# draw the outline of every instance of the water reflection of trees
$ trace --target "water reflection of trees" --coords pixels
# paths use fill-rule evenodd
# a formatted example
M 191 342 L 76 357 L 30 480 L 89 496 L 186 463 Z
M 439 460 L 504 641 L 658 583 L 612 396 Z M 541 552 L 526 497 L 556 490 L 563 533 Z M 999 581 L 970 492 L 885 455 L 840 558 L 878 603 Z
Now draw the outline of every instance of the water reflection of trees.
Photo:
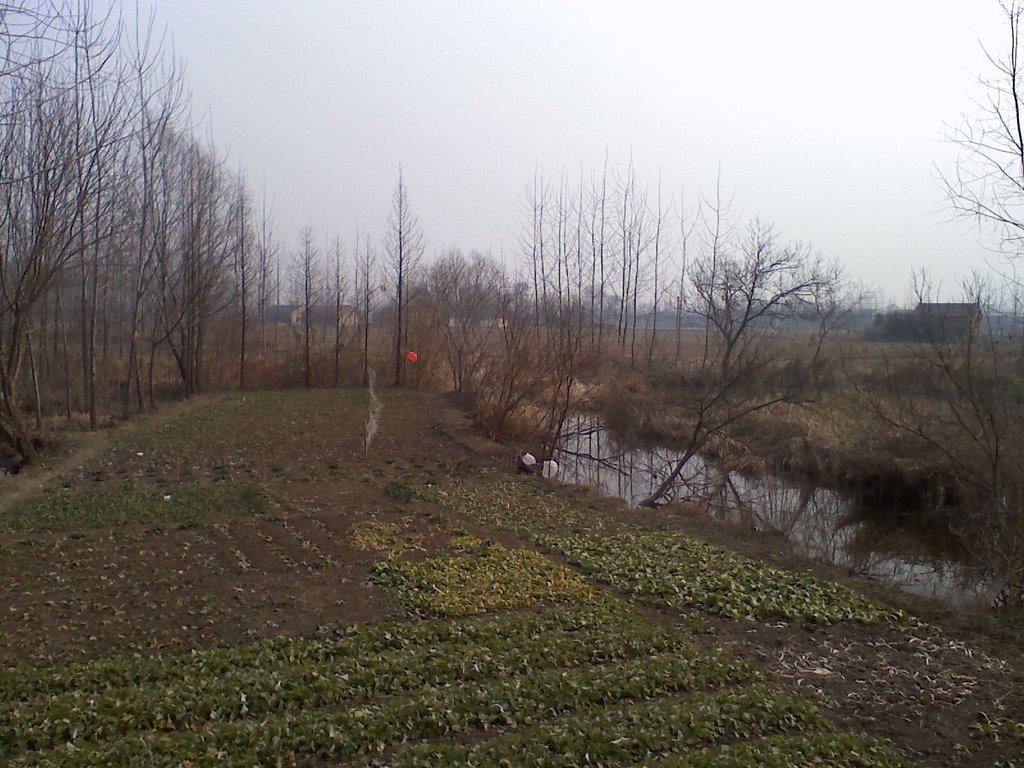
M 954 552 L 927 539 L 919 541 L 892 526 L 881 525 L 861 510 L 855 500 L 833 491 L 808 484 L 795 484 L 776 477 L 730 472 L 697 455 L 689 462 L 669 491 L 668 500 L 697 504 L 708 509 L 712 515 L 757 530 L 778 531 L 787 537 L 798 555 L 839 565 L 853 573 L 900 586 L 914 592 L 958 603 L 975 600 L 980 591 L 975 574 L 955 559 Z M 567 425 L 558 457 L 562 481 L 590 486 L 638 505 L 673 472 L 680 453 L 665 448 L 623 449 L 596 419 L 580 418 Z

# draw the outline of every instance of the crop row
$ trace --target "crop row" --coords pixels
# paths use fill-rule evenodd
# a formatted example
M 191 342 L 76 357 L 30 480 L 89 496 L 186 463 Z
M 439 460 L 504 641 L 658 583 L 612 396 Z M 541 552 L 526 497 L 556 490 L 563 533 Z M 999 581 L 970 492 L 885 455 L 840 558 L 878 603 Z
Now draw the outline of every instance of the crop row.
M 252 646 L 198 651 L 180 657 L 111 659 L 44 671 L 25 667 L 1 674 L 8 700 L 0 707 L 0 749 L 36 747 L 58 739 L 93 739 L 128 729 L 190 727 L 208 720 L 229 720 L 245 714 L 238 693 L 247 692 L 246 713 L 284 708 L 299 702 L 327 704 L 356 696 L 369 696 L 416 688 L 454 678 L 480 678 L 506 672 L 618 659 L 688 647 L 680 634 L 636 622 L 627 611 L 610 606 L 606 609 L 562 610 L 475 620 L 358 628 L 340 639 L 304 640 L 281 638 Z
M 522 549 L 510 549 L 493 542 L 481 542 L 477 549 L 457 556 L 437 555 L 421 561 L 391 561 L 376 563 L 371 579 L 381 585 L 395 590 L 402 603 L 415 613 L 433 616 L 466 616 L 494 611 L 511 610 L 540 604 L 586 602 L 597 600 L 600 595 L 583 578 L 537 551 Z M 465 542 L 459 538 L 460 548 L 465 549 Z
M 10 762 L 14 765 L 63 766 L 128 765 L 165 766 L 187 764 L 191 761 L 226 766 L 278 765 L 299 758 L 342 758 L 382 751 L 390 745 L 460 733 L 468 730 L 530 725 L 533 721 L 590 706 L 640 700 L 677 691 L 704 689 L 737 683 L 751 678 L 746 668 L 714 656 L 683 649 L 612 663 L 584 665 L 569 669 L 559 666 L 516 674 L 500 673 L 496 678 L 459 680 L 460 685 L 450 685 L 455 679 L 418 691 L 415 696 L 384 699 L 341 710 L 332 707 L 300 706 L 263 714 L 246 711 L 244 717 L 228 722 L 210 722 L 200 728 L 162 732 L 132 733 L 95 743 L 79 741 L 48 751 L 23 753 Z M 249 695 L 240 690 L 238 699 L 246 705 Z
M 426 500 L 443 505 L 464 516 L 494 528 L 516 531 L 522 535 L 533 536 L 541 533 L 580 532 L 610 532 L 621 529 L 622 525 L 597 511 L 569 501 L 558 494 L 536 484 L 487 476 L 480 480 L 455 481 L 421 490 L 420 495 Z
M 316 543 L 311 540 L 300 530 L 287 519 L 283 519 L 279 523 L 284 530 L 288 533 L 299 543 L 303 550 L 310 553 L 321 567 L 333 567 L 337 565 L 337 561 L 331 556 L 323 551 Z
M 903 763 L 886 746 L 873 740 L 834 732 L 809 700 L 790 696 L 761 684 L 738 688 L 590 710 L 551 724 L 544 724 L 473 745 L 453 744 L 418 744 L 401 751 L 389 761 L 390 768 L 418 768 L 454 766 L 494 766 L 542 768 L 567 768 L 580 765 L 627 766 L 644 760 L 644 765 L 685 766 L 774 766 L 813 765 L 897 767 Z M 696 750 L 724 739 L 749 742 Z M 650 758 L 668 755 L 673 757 L 652 763 Z
M 677 755 L 654 761 L 645 761 L 644 768 L 749 768 L 754 765 L 760 768 L 792 768 L 796 766 L 813 766 L 817 768 L 907 768 L 910 764 L 883 742 L 857 735 L 827 731 L 819 733 L 762 737 L 745 743 L 714 746 L 683 755 Z
M 588 574 L 623 591 L 667 606 L 695 608 L 734 619 L 788 619 L 832 623 L 843 621 L 872 622 L 904 622 L 908 620 L 902 612 L 867 599 L 842 586 L 806 574 L 781 570 L 739 555 L 727 549 L 667 531 L 655 532 L 611 521 L 595 510 L 588 512 L 557 495 L 524 483 L 492 482 L 453 484 L 435 492 L 433 500 L 484 524 L 513 530 L 560 554 Z
M 244 552 L 240 548 L 235 538 L 228 527 L 225 523 L 214 523 L 212 527 L 217 530 L 226 543 L 226 546 L 233 556 L 240 570 L 244 572 L 251 571 L 253 567 L 251 562 Z
M 287 568 L 293 568 L 297 565 L 296 561 L 287 554 L 281 544 L 270 534 L 258 526 L 252 526 L 252 532 L 264 543 L 266 547 L 281 564 Z
M 377 552 L 382 558 L 389 561 L 400 557 L 410 551 L 422 549 L 422 535 L 410 530 L 407 522 L 403 524 L 373 520 L 364 520 L 353 525 L 348 538 L 349 544 L 356 550 Z
M 346 658 L 293 660 L 283 666 L 270 663 L 231 667 L 211 676 L 207 671 L 145 687 L 114 687 L 98 690 L 87 688 L 0 705 L 0 751 L 49 749 L 66 741 L 98 741 L 138 731 L 187 729 L 300 707 L 329 707 L 354 699 L 413 691 L 452 680 L 477 681 L 505 674 L 526 674 L 533 670 L 621 661 L 659 653 L 684 653 L 688 647 L 682 636 L 669 630 L 641 625 L 631 632 L 619 622 L 568 632 L 556 629 L 531 635 L 494 636 L 486 643 L 447 642 L 376 653 L 361 650 Z
M 724 548 L 668 532 L 630 532 L 615 536 L 569 535 L 540 537 L 541 544 L 559 553 L 591 575 L 624 591 L 649 598 L 673 607 L 693 607 L 734 619 L 798 619 L 828 624 L 843 621 L 874 622 L 899 621 L 905 618 L 901 612 L 871 601 L 844 587 L 806 574 L 784 571 L 738 555 Z
M 494 648 L 555 632 L 590 631 L 603 628 L 643 638 L 648 629 L 637 622 L 635 614 L 620 603 L 606 602 L 599 605 L 451 621 L 403 622 L 382 622 L 340 629 L 331 637 L 308 639 L 280 637 L 242 646 L 202 649 L 179 655 L 121 656 L 46 668 L 24 665 L 0 670 L 0 687 L 8 704 L 77 691 L 98 692 L 123 688 L 183 685 L 184 681 L 227 674 L 235 668 L 248 667 L 271 671 L 309 662 L 333 664 L 345 659 L 369 658 L 390 652 L 414 652 L 419 648 L 449 645 Z

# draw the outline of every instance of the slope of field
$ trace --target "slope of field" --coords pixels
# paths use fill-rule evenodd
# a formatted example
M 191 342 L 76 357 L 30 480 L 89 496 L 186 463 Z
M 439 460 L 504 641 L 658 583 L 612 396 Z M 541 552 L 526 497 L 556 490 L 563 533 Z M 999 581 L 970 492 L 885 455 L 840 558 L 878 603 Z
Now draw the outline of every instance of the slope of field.
M 1009 662 L 978 652 L 899 611 L 820 578 L 772 567 L 624 513 L 588 495 L 505 473 L 502 451 L 474 436 L 459 413 L 445 400 L 409 393 L 387 393 L 378 439 L 364 456 L 365 392 L 323 391 L 242 394 L 208 400 L 169 419 L 116 434 L 86 462 L 43 483 L 43 492 L 0 510 L 0 761 L 15 765 L 277 765 L 784 766 L 1010 765 L 1024 749 L 1024 716 L 1014 692 L 1021 672 Z

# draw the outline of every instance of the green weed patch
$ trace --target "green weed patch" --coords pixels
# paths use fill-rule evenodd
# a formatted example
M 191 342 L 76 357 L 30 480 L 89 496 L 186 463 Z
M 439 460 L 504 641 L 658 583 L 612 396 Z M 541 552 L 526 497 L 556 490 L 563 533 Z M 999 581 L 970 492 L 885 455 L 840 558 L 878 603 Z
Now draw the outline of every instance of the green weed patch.
M 634 596 L 676 608 L 694 608 L 730 618 L 755 620 L 774 619 L 806 620 L 820 623 L 906 621 L 903 612 L 871 601 L 844 587 L 804 574 L 780 570 L 725 549 L 671 532 L 654 532 L 616 522 L 596 511 L 583 509 L 558 495 L 527 483 L 496 480 L 455 484 L 436 491 L 435 500 L 478 522 L 515 531 L 558 553 L 590 575 Z

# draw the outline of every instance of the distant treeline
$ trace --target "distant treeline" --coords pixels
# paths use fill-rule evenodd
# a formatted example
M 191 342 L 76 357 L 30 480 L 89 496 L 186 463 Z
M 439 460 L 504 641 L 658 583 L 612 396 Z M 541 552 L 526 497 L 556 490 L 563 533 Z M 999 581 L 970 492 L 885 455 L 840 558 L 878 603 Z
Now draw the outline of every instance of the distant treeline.
M 911 342 L 931 342 L 960 340 L 976 335 L 981 331 L 982 311 L 979 303 L 932 303 L 920 302 L 914 310 L 893 310 L 875 315 L 873 325 L 866 335 L 872 339 Z

